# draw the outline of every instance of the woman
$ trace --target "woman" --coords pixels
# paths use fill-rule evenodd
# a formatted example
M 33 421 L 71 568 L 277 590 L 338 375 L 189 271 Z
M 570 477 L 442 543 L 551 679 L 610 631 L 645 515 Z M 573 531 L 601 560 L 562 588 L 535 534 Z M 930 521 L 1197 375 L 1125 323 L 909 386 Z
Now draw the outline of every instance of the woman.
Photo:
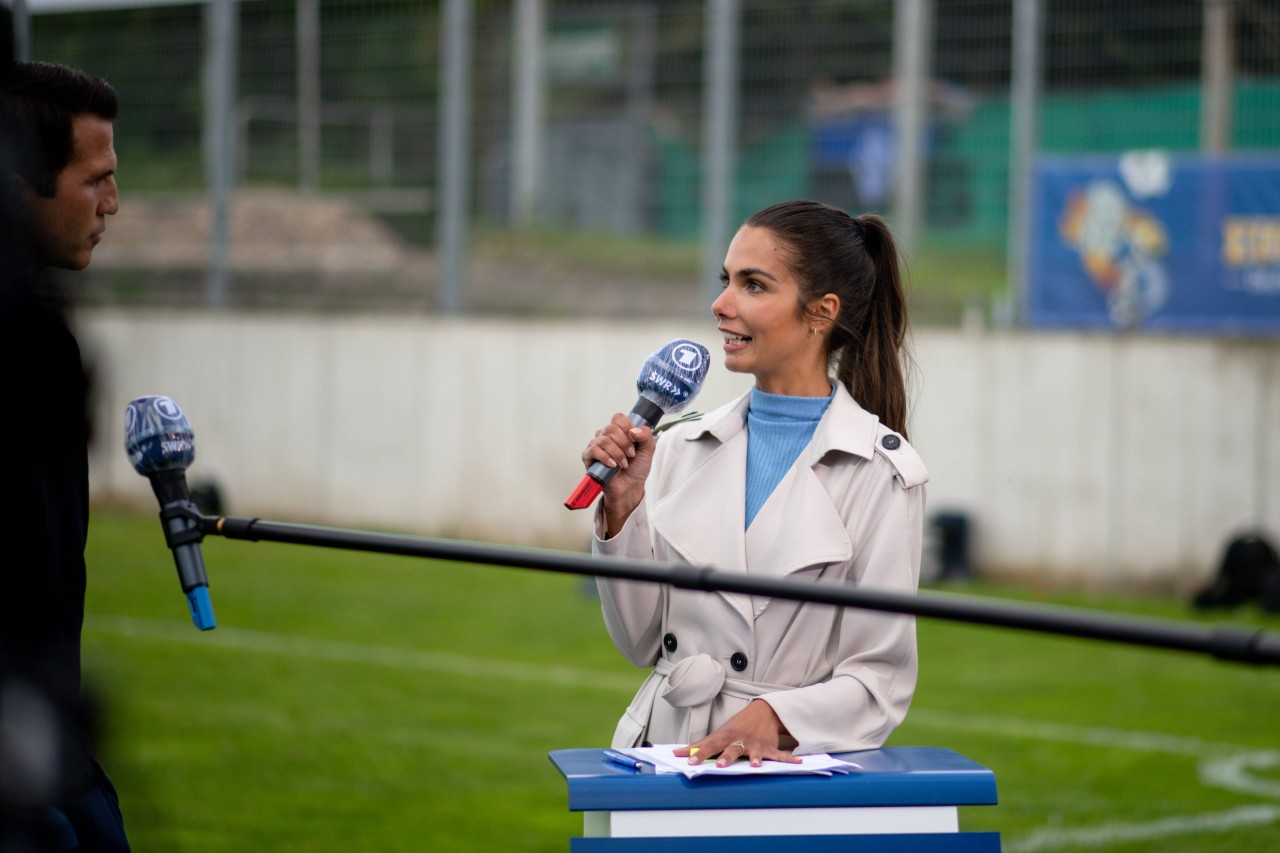
M 619 469 L 606 486 L 596 514 L 595 553 L 707 565 L 767 576 L 795 576 L 901 591 L 917 589 L 927 471 L 905 439 L 906 399 L 902 362 L 908 315 L 894 241 L 881 218 L 856 217 L 815 201 L 794 201 L 771 206 L 751 216 L 731 241 L 722 274 L 724 289 L 713 305 L 728 370 L 754 375 L 755 387 L 738 399 L 698 420 L 677 424 L 656 443 L 651 432 L 618 414 L 590 441 L 581 458 Z M 682 590 L 658 584 L 601 579 L 599 583 L 606 626 L 617 647 L 634 665 L 654 667 L 617 727 L 613 747 L 677 742 L 693 764 L 717 756 L 721 765 L 740 759 L 798 761 L 797 755 L 879 747 L 904 717 L 915 686 L 917 668 L 914 621 L 909 617 L 737 594 Z

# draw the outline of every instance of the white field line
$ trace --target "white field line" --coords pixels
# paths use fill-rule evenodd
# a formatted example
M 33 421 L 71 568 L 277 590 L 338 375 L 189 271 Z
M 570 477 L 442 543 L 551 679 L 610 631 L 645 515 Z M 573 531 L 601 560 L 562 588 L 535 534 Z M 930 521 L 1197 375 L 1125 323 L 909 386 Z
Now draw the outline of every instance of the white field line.
M 111 615 L 86 615 L 85 631 L 146 640 L 162 640 L 217 648 L 468 676 L 624 692 L 635 689 L 640 680 L 571 667 L 526 664 L 406 648 L 311 638 L 227 626 L 203 634 L 184 622 Z M 1198 759 L 1200 782 L 1254 796 L 1280 800 L 1280 782 L 1252 777 L 1248 771 L 1280 768 L 1280 751 L 1245 751 L 1239 746 L 1150 732 L 1064 725 L 1026 719 L 919 709 L 911 713 L 913 721 L 938 728 L 1067 743 L 1179 755 Z M 1223 812 L 1171 817 L 1143 823 L 1113 823 L 1090 827 L 1041 829 L 1002 845 L 1006 853 L 1030 853 L 1070 847 L 1100 848 L 1115 844 L 1266 825 L 1280 820 L 1280 805 L 1261 804 L 1240 807 Z
M 997 734 L 1025 739 L 1117 748 L 1186 756 L 1199 758 L 1220 755 L 1224 752 L 1240 752 L 1241 748 L 1235 745 L 1209 742 L 1199 739 L 1139 731 L 1065 725 L 1056 723 L 998 716 L 958 712 L 925 710 L 913 710 L 909 716 L 912 721 L 941 728 L 987 734 Z
M 143 640 L 162 640 L 167 643 L 178 642 L 210 648 L 291 656 L 340 663 L 361 664 L 482 678 L 618 691 L 628 694 L 636 689 L 642 680 L 642 672 L 633 678 L 566 666 L 521 663 L 440 652 L 308 637 L 232 627 L 220 627 L 208 632 L 198 631 L 189 623 L 113 615 L 85 615 L 85 631 Z
M 913 721 L 940 728 L 1047 741 L 1169 754 L 1198 759 L 1198 779 L 1204 784 L 1252 796 L 1280 800 L 1280 781 L 1250 776 L 1250 770 L 1272 770 L 1280 765 L 1280 751 L 1245 751 L 1241 746 L 1148 732 L 1067 725 L 998 716 L 920 710 L 912 713 Z M 1152 840 L 1200 833 L 1223 832 L 1273 823 L 1280 819 L 1280 805 L 1259 804 L 1239 807 L 1222 812 L 1170 817 L 1142 823 L 1115 823 L 1086 827 L 1040 829 L 1003 844 L 1004 853 L 1035 853 L 1056 849 L 1099 848 L 1114 844 Z
M 1259 779 L 1250 775 L 1250 770 L 1273 771 L 1280 766 L 1280 751 L 1262 751 L 1215 757 L 1202 761 L 1199 768 L 1200 778 L 1204 784 L 1238 792 L 1280 800 L 1280 781 L 1273 772 L 1266 778 Z
M 1137 842 L 1210 832 L 1226 832 L 1247 827 L 1264 826 L 1280 819 L 1280 806 L 1250 805 L 1216 813 L 1171 817 L 1143 823 L 1114 823 L 1097 826 L 1066 829 L 1040 829 L 1001 847 L 1007 853 L 1033 853 L 1061 849 L 1099 848 L 1115 844 Z

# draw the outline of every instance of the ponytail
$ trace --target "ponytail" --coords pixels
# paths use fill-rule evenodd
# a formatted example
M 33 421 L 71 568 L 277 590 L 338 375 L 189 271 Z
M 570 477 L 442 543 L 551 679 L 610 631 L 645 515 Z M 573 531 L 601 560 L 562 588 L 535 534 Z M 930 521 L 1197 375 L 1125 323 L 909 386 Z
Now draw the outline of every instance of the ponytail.
M 908 321 L 906 296 L 900 275 L 897 246 L 885 222 L 879 216 L 866 214 L 855 219 L 866 251 L 873 265 L 873 279 L 870 286 L 863 316 L 858 328 L 847 329 L 851 333 L 838 355 L 836 376 L 863 408 L 877 415 L 886 426 L 902 435 L 907 436 L 908 403 L 903 359 L 909 357 L 905 350 Z

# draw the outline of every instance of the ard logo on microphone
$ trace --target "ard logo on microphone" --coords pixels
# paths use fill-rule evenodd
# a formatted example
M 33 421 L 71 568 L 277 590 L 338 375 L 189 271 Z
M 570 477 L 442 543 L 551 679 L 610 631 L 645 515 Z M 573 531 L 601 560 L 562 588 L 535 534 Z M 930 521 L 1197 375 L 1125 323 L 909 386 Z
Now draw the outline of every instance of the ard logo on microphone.
M 699 346 L 687 343 L 683 343 L 674 348 L 672 355 L 672 361 L 681 369 L 690 372 L 696 372 L 702 368 L 703 356 Z
M 168 397 L 158 397 L 155 402 L 154 408 L 161 416 L 167 420 L 180 420 L 185 417 L 178 404 Z

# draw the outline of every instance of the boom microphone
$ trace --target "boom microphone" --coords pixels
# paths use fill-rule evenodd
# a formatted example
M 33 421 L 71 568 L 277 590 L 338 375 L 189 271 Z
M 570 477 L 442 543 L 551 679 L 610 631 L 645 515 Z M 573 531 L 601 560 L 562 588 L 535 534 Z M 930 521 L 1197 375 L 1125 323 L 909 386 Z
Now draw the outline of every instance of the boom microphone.
M 161 506 L 160 516 L 168 546 L 172 549 L 180 581 L 187 598 L 195 626 L 203 631 L 216 627 L 208 591 L 208 584 L 199 544 L 203 535 L 186 512 L 199 513 L 191 499 L 184 473 L 195 457 L 193 432 L 183 412 L 172 399 L 162 396 L 144 396 L 130 402 L 125 412 L 126 448 L 132 465 L 139 474 L 148 477 Z
M 678 412 L 687 406 L 699 392 L 708 370 L 711 355 L 705 346 L 688 339 L 675 339 L 649 356 L 642 365 L 636 384 L 640 395 L 628 416 L 632 424 L 653 428 L 664 414 Z M 618 471 L 597 461 L 590 466 L 577 487 L 566 501 L 565 506 L 571 510 L 587 508 L 601 492 L 604 484 Z

